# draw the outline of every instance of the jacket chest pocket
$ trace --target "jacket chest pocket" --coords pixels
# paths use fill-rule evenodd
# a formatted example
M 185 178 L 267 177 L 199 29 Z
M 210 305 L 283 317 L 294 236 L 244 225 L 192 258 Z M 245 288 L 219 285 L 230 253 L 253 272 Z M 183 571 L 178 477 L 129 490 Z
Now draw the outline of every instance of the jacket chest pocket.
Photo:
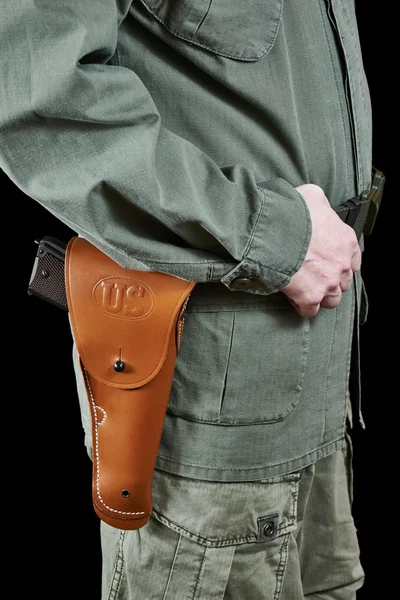
M 281 18 L 283 0 L 140 0 L 149 13 L 156 19 L 174 36 L 222 56 L 244 61 L 255 61 L 268 54 L 274 44 L 278 31 Z

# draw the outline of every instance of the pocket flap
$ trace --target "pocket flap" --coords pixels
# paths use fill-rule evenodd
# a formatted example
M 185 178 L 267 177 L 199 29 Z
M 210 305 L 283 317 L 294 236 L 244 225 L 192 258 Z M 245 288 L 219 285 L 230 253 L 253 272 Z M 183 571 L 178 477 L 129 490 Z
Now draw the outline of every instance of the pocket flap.
M 67 247 L 65 265 L 66 290 L 72 330 L 77 349 L 84 366 L 95 379 L 109 386 L 124 389 L 141 387 L 155 377 L 160 370 L 166 358 L 170 335 L 175 335 L 175 327 L 180 311 L 195 284 L 168 274 L 125 269 L 83 238 L 73 237 Z
M 269 53 L 274 45 L 278 33 L 282 14 L 283 0 L 230 0 L 141 0 L 142 6 L 173 36 L 217 54 L 242 61 L 256 61 Z M 136 17 L 139 9 L 136 4 L 133 8 Z M 146 25 L 152 27 L 146 19 Z
M 192 479 L 156 470 L 153 477 L 153 516 L 168 527 L 189 538 L 205 546 L 217 547 L 270 541 L 297 528 L 297 503 L 300 472 L 271 478 L 263 481 L 225 483 Z

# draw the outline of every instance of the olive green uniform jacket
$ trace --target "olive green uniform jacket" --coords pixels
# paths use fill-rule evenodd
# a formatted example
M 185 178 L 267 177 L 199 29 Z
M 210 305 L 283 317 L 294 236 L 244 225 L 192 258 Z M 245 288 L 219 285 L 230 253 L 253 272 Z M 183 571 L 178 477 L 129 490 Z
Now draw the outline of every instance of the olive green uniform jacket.
M 191 477 L 223 481 L 247 481 L 296 470 L 340 448 L 345 435 L 355 302 L 354 286 L 346 293 L 337 309 L 323 309 L 312 319 L 299 317 L 281 291 L 304 262 L 312 228 L 306 204 L 294 187 L 309 182 L 322 186 L 333 208 L 370 186 L 371 171 L 371 115 L 369 94 L 362 62 L 353 0 L 74 0 L 17 0 L 1 3 L 0 165 L 18 188 L 126 268 L 161 271 L 198 282 L 190 300 L 157 465 L 161 469 Z M 77 380 L 87 443 L 90 447 L 90 425 L 86 394 L 77 368 Z

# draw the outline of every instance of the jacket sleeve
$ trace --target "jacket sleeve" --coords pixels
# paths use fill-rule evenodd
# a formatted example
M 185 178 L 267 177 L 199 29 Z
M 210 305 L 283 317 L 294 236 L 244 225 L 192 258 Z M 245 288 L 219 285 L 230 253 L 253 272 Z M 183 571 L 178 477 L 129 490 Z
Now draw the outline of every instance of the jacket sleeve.
M 270 294 L 285 286 L 304 261 L 310 238 L 310 218 L 303 197 L 287 182 L 281 178 L 258 185 L 250 169 L 240 164 L 222 168 L 193 144 L 165 128 L 155 105 L 144 84 L 132 70 L 111 64 L 116 48 L 119 25 L 129 8 L 129 0 L 0 0 L 1 9 L 0 32 L 1 67 L 0 106 L 0 166 L 6 174 L 26 195 L 39 203 L 74 231 L 88 240 L 126 268 L 166 272 L 195 282 L 222 281 L 229 289 L 236 289 L 237 278 L 252 278 L 256 283 L 249 292 Z

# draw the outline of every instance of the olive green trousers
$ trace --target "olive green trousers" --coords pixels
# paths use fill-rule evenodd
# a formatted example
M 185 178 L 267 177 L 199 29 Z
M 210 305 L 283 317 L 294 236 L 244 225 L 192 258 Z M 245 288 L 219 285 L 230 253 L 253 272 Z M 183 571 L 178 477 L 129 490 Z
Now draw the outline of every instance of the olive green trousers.
M 101 523 L 103 562 L 102 600 L 303 600 L 355 600 L 357 591 L 363 584 L 364 574 L 360 561 L 356 530 L 351 512 L 352 495 L 351 445 L 348 439 L 344 448 L 295 473 L 269 479 L 243 483 L 221 483 L 189 479 L 159 471 L 154 476 L 154 515 L 144 527 L 135 531 L 122 531 Z

